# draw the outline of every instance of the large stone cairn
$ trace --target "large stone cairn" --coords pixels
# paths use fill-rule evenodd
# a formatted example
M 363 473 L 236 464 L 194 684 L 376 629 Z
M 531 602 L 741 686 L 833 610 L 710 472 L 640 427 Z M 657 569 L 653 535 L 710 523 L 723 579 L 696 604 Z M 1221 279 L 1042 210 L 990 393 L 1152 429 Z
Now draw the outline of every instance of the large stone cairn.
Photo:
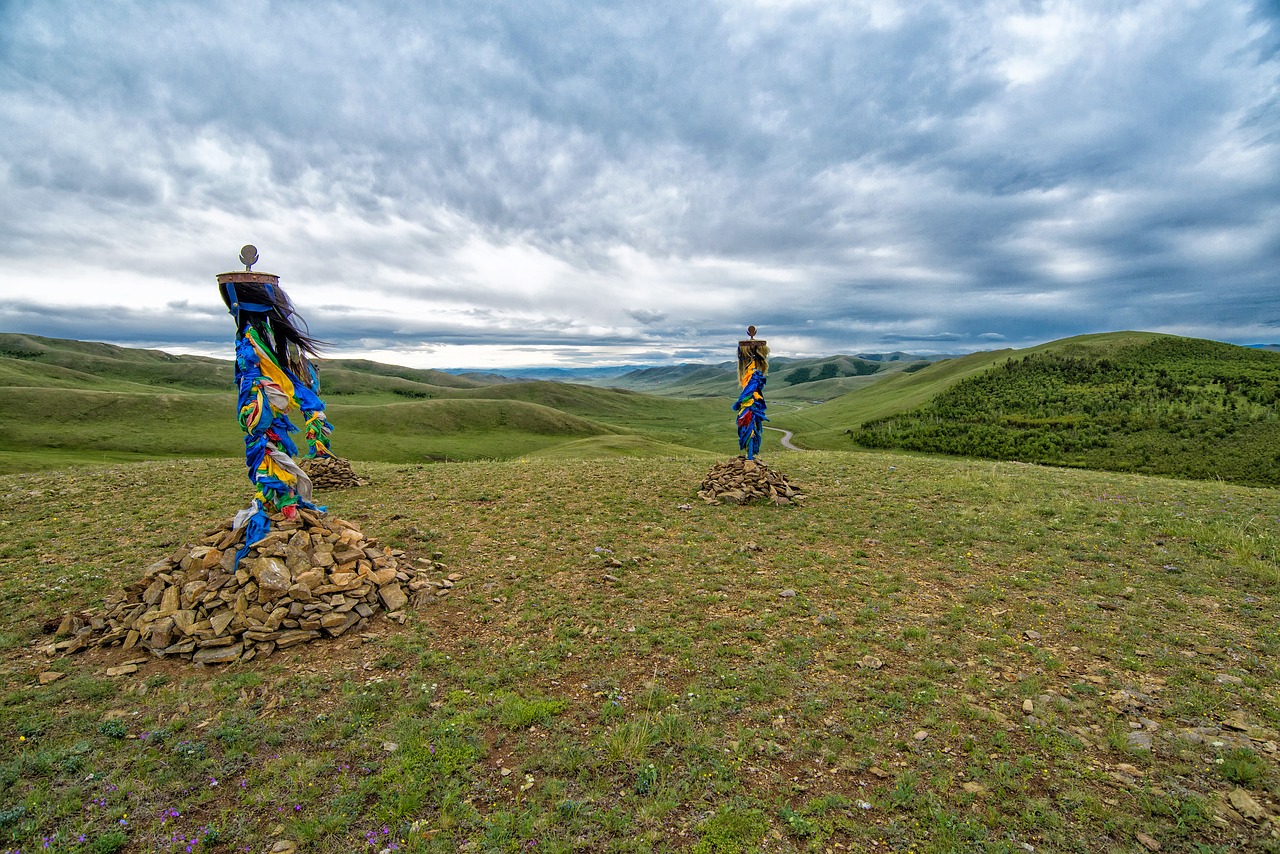
M 733 459 L 715 464 L 704 480 L 698 494 L 707 503 L 715 505 L 725 503 L 746 504 L 756 500 L 768 500 L 780 505 L 797 504 L 806 497 L 789 483 L 784 475 L 770 468 L 759 460 L 739 456 Z
M 403 623 L 405 607 L 423 604 L 448 594 L 461 575 L 439 578 L 440 565 L 424 557 L 412 561 L 402 550 L 383 547 L 349 523 L 335 517 L 304 510 L 291 522 L 278 515 L 272 517 L 273 530 L 251 548 L 235 569 L 235 555 L 244 537 L 244 528 L 233 532 L 230 519 L 203 537 L 196 545 L 185 545 L 146 569 L 140 579 L 125 586 L 123 598 L 108 604 L 102 615 L 70 614 L 63 618 L 56 635 L 67 638 L 44 647 L 47 654 L 68 654 L 92 647 L 144 648 L 159 657 L 178 656 L 204 665 L 252 660 L 295 645 L 360 629 L 381 610 Z
M 299 464 L 303 471 L 307 473 L 314 487 L 321 489 L 350 488 L 364 485 L 368 482 L 358 476 L 348 460 L 332 456 L 303 459 Z

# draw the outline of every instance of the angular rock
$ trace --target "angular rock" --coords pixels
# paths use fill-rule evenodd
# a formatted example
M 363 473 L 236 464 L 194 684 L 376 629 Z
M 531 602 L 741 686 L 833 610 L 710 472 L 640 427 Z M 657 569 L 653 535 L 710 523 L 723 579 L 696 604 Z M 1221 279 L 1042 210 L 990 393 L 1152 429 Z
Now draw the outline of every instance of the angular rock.
M 408 598 L 399 585 L 393 582 L 378 589 L 378 597 L 387 611 L 391 612 L 403 609 L 408 603 Z
M 287 592 L 292 583 L 291 575 L 287 566 L 274 556 L 257 559 L 251 570 L 258 587 L 258 601 L 265 604 L 276 600 Z
M 1228 794 L 1229 804 L 1247 820 L 1259 823 L 1265 822 L 1269 816 L 1268 811 L 1245 790 L 1241 788 L 1237 788 Z
M 222 664 L 236 661 L 241 657 L 243 650 L 242 644 L 234 643 L 229 645 L 212 647 L 203 647 L 195 651 L 192 657 L 193 662 L 197 664 Z

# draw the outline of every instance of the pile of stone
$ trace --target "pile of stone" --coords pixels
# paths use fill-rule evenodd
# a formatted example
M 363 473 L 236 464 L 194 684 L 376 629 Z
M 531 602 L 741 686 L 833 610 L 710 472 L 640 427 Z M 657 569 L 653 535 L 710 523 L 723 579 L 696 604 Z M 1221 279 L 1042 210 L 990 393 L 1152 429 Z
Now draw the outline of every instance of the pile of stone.
M 320 489 L 348 488 L 366 485 L 367 481 L 357 475 L 348 460 L 332 456 L 303 459 L 299 464 L 303 471 L 307 473 L 314 487 Z
M 141 578 L 125 587 L 123 598 L 108 604 L 101 615 L 66 615 L 58 627 L 55 641 L 43 649 L 50 655 L 74 653 L 87 648 L 115 646 L 144 649 L 159 657 L 175 656 L 206 664 L 248 661 L 291 646 L 360 629 L 380 611 L 403 622 L 405 608 L 448 595 L 460 575 L 439 576 L 443 566 L 427 558 L 412 559 L 401 550 L 380 546 L 351 524 L 332 516 L 303 510 L 293 521 L 273 515 L 271 532 L 252 546 L 236 567 L 235 556 L 244 539 L 244 528 L 234 532 L 230 519 L 195 543 L 186 545 L 146 569 Z
M 745 504 L 758 500 L 768 500 L 780 505 L 799 503 L 806 497 L 789 483 L 784 475 L 770 468 L 759 460 L 750 460 L 740 456 L 731 460 L 715 464 L 704 480 L 698 494 L 707 503 L 715 505 L 723 503 Z

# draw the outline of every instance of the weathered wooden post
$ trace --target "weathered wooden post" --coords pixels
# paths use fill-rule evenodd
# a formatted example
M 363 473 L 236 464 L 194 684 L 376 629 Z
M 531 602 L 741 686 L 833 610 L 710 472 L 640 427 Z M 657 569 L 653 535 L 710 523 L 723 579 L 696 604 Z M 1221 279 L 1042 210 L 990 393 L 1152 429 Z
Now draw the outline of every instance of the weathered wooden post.
M 298 450 L 289 433 L 297 431 L 287 414 L 296 409 L 306 417 L 308 454 L 330 455 L 327 438 L 332 429 L 325 417 L 324 404 L 318 395 L 318 377 L 307 356 L 317 354 L 320 342 L 313 338 L 274 274 L 252 271 L 259 257 L 255 247 L 247 244 L 239 254 L 246 270 L 217 274 L 220 294 L 236 324 L 235 373 L 238 396 L 238 419 L 245 436 L 246 466 L 257 491 L 251 506 L 236 515 L 236 527 L 246 525 L 246 535 L 236 561 L 270 531 L 270 513 L 277 512 L 292 520 L 300 508 L 319 509 L 312 502 L 312 479 L 293 459 Z
M 768 420 L 763 392 L 767 377 L 769 348 L 766 341 L 755 339 L 756 327 L 748 326 L 749 340 L 739 340 L 738 345 L 738 376 L 741 392 L 733 408 L 738 413 L 737 422 L 740 449 L 746 452 L 747 459 L 753 459 L 759 450 L 764 422 Z

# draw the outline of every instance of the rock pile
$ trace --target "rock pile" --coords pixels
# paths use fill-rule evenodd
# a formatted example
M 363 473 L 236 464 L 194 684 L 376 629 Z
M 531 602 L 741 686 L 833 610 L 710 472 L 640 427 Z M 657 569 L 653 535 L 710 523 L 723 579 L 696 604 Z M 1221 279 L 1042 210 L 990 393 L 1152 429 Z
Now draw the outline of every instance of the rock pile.
M 710 504 L 732 503 L 744 504 L 761 499 L 767 499 L 779 505 L 798 503 L 806 497 L 789 483 L 784 475 L 771 469 L 763 462 L 739 456 L 731 460 L 715 464 L 704 480 L 697 495 Z
M 461 575 L 438 578 L 441 566 L 426 558 L 411 559 L 403 551 L 382 546 L 342 519 L 303 510 L 292 522 L 279 515 L 272 516 L 273 531 L 251 547 L 236 569 L 234 557 L 244 538 L 244 528 L 233 532 L 231 520 L 147 568 L 140 579 L 126 586 L 122 598 L 108 605 L 101 615 L 66 615 L 57 629 L 58 640 L 43 649 L 49 655 L 73 653 L 97 645 L 145 649 L 157 656 L 179 656 L 204 665 L 248 661 L 294 645 L 359 629 L 380 610 L 400 619 L 406 606 L 422 604 L 448 594 Z
M 366 485 L 367 482 L 356 474 L 349 461 L 345 459 L 330 456 L 304 459 L 299 464 L 303 471 L 307 473 L 314 487 L 320 489 L 346 488 Z

